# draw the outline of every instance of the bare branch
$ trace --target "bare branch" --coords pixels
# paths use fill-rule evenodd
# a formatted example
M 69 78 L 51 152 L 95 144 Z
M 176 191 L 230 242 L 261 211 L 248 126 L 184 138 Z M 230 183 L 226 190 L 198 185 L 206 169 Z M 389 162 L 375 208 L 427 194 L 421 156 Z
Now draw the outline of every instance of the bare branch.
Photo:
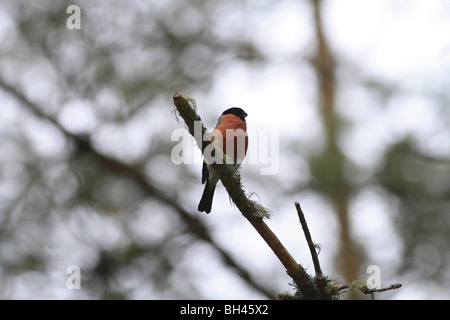
M 365 294 L 370 294 L 378 292 L 382 292 L 392 290 L 398 289 L 402 287 L 402 284 L 393 284 L 388 287 L 377 289 L 378 288 L 371 289 L 366 286 L 365 287 L 361 287 L 360 290 Z
M 369 294 L 371 295 L 371 299 L 374 300 L 374 293 L 381 292 L 398 289 L 402 287 L 402 284 L 392 284 L 388 287 L 382 288 L 369 288 L 365 282 L 356 280 L 358 281 L 354 281 L 349 285 L 344 285 L 338 288 L 337 291 L 340 292 L 346 289 L 350 289 L 352 291 L 358 290 L 362 292 L 364 294 Z
M 312 239 L 307 223 L 302 210 L 299 203 L 295 201 L 295 207 L 296 207 L 300 222 L 302 226 L 303 231 L 309 247 L 311 254 L 315 270 L 317 276 L 321 277 L 322 273 L 319 261 L 317 252 L 316 251 L 316 246 Z
M 268 215 L 269 210 L 247 197 L 240 182 L 240 177 L 235 171 L 232 165 L 217 164 L 213 164 L 212 167 L 218 175 L 232 200 L 245 218 L 248 220 L 269 246 L 287 270 L 288 275 L 292 277 L 298 288 L 302 290 L 306 282 L 311 282 L 311 278 L 302 267 L 298 264 L 276 236 L 262 219 Z M 201 121 L 200 117 L 192 107 L 192 99 L 184 96 L 179 93 L 175 93 L 173 98 L 175 106 L 179 112 L 180 116 L 184 119 L 191 135 L 195 137 L 194 126 L 194 121 Z M 206 141 L 200 145 L 202 152 L 210 142 Z M 202 123 L 202 135 L 206 131 Z M 308 288 L 315 285 L 308 284 Z

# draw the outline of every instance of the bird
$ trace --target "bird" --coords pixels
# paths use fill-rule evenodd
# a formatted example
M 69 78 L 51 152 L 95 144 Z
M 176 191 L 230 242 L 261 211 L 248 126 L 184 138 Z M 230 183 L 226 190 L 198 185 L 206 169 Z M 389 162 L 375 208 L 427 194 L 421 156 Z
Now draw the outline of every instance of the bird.
M 236 170 L 240 165 L 246 156 L 248 145 L 248 140 L 246 118 L 248 114 L 241 108 L 234 107 L 225 110 L 219 118 L 217 123 L 212 133 L 211 141 L 214 145 L 222 150 L 224 154 L 232 158 Z M 208 164 L 203 160 L 202 175 L 202 184 L 206 183 L 201 199 L 198 206 L 198 211 L 203 212 L 210 213 L 215 190 L 219 177 L 210 169 Z M 233 145 L 228 140 L 228 145 L 234 146 L 233 150 L 227 150 L 227 139 L 233 139 Z

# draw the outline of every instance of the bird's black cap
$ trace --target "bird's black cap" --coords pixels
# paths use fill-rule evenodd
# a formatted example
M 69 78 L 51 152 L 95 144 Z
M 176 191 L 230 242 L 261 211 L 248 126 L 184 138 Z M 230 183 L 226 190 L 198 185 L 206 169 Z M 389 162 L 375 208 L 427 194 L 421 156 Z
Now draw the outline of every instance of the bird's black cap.
M 245 117 L 248 115 L 243 109 L 234 107 L 226 110 L 222 113 L 222 115 L 231 114 L 233 114 L 237 116 L 243 120 L 245 121 Z

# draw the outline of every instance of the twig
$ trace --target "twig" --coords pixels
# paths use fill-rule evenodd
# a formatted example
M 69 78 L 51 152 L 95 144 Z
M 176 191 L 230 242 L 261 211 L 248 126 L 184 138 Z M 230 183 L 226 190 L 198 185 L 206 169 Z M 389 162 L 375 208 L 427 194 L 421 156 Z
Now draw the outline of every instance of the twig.
M 384 292 L 386 291 L 398 289 L 402 287 L 402 284 L 393 284 L 388 287 L 382 288 L 374 288 L 372 289 L 368 287 L 364 282 L 362 285 L 360 281 L 355 281 L 351 283 L 353 284 L 340 286 L 337 290 L 338 292 L 346 289 L 350 288 L 354 290 L 357 289 L 361 291 L 362 293 L 371 295 L 373 300 L 373 294 L 379 292 Z
M 360 290 L 365 294 L 372 294 L 378 292 L 383 292 L 385 291 L 398 289 L 402 287 L 402 284 L 393 284 L 388 287 L 377 289 L 378 288 L 371 289 L 366 286 L 360 287 Z
M 309 247 L 311 254 L 315 270 L 316 276 L 321 277 L 322 273 L 317 253 L 316 248 L 311 236 L 307 223 L 300 205 L 298 202 L 295 202 L 295 205 L 299 218 L 303 231 Z

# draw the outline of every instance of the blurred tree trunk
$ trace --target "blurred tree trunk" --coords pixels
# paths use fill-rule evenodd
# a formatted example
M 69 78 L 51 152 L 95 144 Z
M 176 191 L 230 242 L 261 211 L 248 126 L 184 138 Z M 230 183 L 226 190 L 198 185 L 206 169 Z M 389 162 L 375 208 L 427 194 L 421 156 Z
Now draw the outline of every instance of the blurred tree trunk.
M 362 260 L 352 235 L 349 217 L 349 201 L 352 191 L 352 187 L 345 175 L 345 170 L 348 165 L 348 160 L 339 148 L 337 143 L 342 123 L 336 111 L 336 62 L 329 46 L 324 32 L 321 11 L 322 0 L 312 0 L 313 8 L 316 43 L 316 50 L 312 59 L 312 63 L 317 77 L 318 95 L 318 104 L 324 127 L 326 142 L 323 152 L 315 159 L 311 161 L 312 170 L 320 191 L 324 193 L 331 202 L 335 210 L 340 230 L 340 245 L 336 261 L 344 280 L 349 283 L 358 278 Z

